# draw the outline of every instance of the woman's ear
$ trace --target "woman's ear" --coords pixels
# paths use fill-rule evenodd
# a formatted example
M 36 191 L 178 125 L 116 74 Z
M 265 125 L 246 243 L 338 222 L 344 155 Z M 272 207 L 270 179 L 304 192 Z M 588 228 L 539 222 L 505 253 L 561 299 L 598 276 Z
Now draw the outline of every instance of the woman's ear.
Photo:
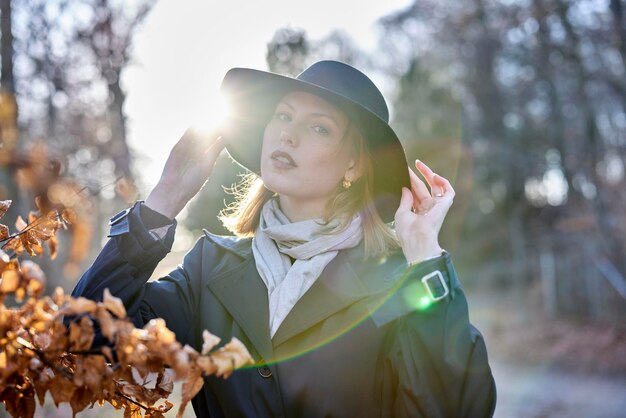
M 354 158 L 349 161 L 348 168 L 346 171 L 344 175 L 344 179 L 350 181 L 350 182 L 354 182 L 360 178 L 362 174 L 361 165 L 358 160 L 359 159 Z

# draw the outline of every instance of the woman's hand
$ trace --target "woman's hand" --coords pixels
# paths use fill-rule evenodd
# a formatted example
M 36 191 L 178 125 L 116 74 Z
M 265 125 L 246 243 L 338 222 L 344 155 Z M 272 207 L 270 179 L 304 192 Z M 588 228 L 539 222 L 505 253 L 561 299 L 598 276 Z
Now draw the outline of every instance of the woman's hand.
M 209 177 L 216 161 L 225 144 L 221 137 L 216 130 L 212 132 L 203 132 L 193 129 L 188 129 L 172 149 L 167 160 L 159 181 L 145 201 L 146 206 L 173 219 L 180 212 L 191 198 L 197 194 Z
M 414 264 L 430 257 L 440 255 L 442 250 L 438 242 L 438 236 L 445 217 L 453 201 L 455 193 L 448 180 L 436 174 L 423 162 L 416 160 L 415 165 L 430 186 L 430 192 L 425 184 L 410 167 L 411 190 L 403 187 L 400 205 L 395 215 L 395 229 L 401 244 L 402 249 L 409 264 Z

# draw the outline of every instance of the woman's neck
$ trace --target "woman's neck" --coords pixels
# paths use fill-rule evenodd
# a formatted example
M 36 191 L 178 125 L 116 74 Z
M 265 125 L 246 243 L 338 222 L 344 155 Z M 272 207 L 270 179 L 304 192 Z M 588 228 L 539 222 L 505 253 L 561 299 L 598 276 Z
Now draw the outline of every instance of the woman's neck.
M 279 195 L 279 204 L 282 211 L 292 223 L 310 219 L 324 218 L 326 212 L 327 202 L 304 200 L 295 199 L 291 197 Z

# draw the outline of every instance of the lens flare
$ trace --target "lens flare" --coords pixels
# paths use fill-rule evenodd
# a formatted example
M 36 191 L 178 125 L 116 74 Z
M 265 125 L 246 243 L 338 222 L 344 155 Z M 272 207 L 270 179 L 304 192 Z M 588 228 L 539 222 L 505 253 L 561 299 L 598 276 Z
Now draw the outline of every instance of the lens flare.
M 225 122 L 230 117 L 230 105 L 228 100 L 222 95 L 218 95 L 216 98 L 207 108 L 202 110 L 201 114 L 196 115 L 192 120 L 191 126 L 198 131 L 207 133 L 211 132 L 220 131 Z
M 316 350 L 329 344 L 354 330 L 365 322 L 370 319 L 372 314 L 389 302 L 398 304 L 398 300 L 394 301 L 393 297 L 399 295 L 403 302 L 411 308 L 410 310 L 424 312 L 433 306 L 434 302 L 428 295 L 424 295 L 425 290 L 421 282 L 417 282 L 405 284 L 404 280 L 400 280 L 395 289 L 379 299 L 375 301 L 370 301 L 367 306 L 359 309 L 355 312 L 351 319 L 346 319 L 342 326 L 338 327 L 334 332 L 323 336 L 319 336 L 317 340 L 312 339 L 308 339 L 310 345 L 304 346 L 300 346 L 297 351 L 283 352 L 272 360 L 268 359 L 264 359 L 260 362 L 244 367 L 246 369 L 256 368 L 262 366 L 276 364 L 292 360 Z

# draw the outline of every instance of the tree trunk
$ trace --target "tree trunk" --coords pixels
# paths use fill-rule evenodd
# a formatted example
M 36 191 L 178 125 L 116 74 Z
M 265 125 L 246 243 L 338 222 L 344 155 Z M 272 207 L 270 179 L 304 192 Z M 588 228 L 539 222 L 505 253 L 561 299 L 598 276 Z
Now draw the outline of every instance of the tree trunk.
M 123 175 L 128 181 L 132 181 L 133 177 L 131 169 L 131 155 L 127 140 L 126 118 L 123 111 L 125 99 L 125 93 L 120 84 L 121 69 L 109 70 L 117 74 L 114 80 L 109 81 L 108 87 L 110 96 L 109 115 L 111 130 L 115 148 L 113 153 L 115 164 L 117 175 Z
M 18 137 L 17 122 L 17 103 L 15 99 L 15 87 L 13 69 L 13 52 L 12 17 L 11 0 L 0 0 L 0 27 L 1 37 L 0 58 L 1 62 L 0 81 L 0 104 L 3 116 L 0 120 L 0 152 L 12 153 L 15 149 Z M 4 223 L 11 226 L 14 221 L 20 213 L 21 202 L 20 193 L 14 179 L 14 168 L 10 166 L 0 166 L 0 200 L 11 199 L 13 203 L 5 215 Z
M 0 83 L 3 90 L 12 94 L 15 94 L 15 90 L 13 72 L 13 46 L 12 23 L 11 0 L 0 0 L 0 15 L 1 43 L 1 60 Z

